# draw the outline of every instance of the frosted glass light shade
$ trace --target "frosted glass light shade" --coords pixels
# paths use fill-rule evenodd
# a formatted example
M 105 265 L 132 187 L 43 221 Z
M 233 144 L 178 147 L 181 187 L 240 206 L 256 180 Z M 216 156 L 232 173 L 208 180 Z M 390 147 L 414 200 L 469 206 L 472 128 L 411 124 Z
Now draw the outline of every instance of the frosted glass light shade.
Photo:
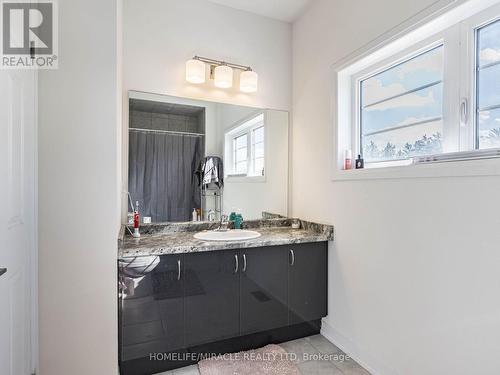
M 230 67 L 226 65 L 220 65 L 222 66 L 218 66 L 215 68 L 214 79 L 214 84 L 216 87 L 223 88 L 228 88 L 232 87 L 233 81 L 233 69 Z
M 202 61 L 191 59 L 186 62 L 186 80 L 191 83 L 200 84 L 205 82 L 205 76 L 206 70 L 205 65 Z
M 258 74 L 253 71 L 249 70 L 247 71 L 243 71 L 240 76 L 240 91 L 247 93 L 249 93 L 256 92 L 258 87 Z

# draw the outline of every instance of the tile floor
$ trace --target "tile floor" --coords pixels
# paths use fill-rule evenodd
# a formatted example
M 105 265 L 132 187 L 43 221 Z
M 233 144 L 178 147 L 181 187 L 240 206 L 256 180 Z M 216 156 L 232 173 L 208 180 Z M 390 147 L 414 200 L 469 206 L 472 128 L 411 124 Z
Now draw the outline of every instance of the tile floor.
M 297 361 L 297 365 L 303 375 L 371 375 L 353 360 L 348 357 L 346 359 L 343 352 L 321 335 L 316 335 L 280 344 L 287 352 L 296 354 Z M 197 365 L 186 367 L 162 373 L 157 375 L 200 375 Z M 315 359 L 310 357 L 317 357 L 321 354 L 328 355 L 328 359 Z

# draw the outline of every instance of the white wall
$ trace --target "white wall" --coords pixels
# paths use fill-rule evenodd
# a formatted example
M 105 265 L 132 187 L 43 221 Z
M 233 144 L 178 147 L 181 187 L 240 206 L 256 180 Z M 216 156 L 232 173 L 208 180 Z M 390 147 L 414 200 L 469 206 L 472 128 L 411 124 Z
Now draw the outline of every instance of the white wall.
M 205 0 L 124 0 L 123 119 L 123 130 L 128 128 L 128 106 L 127 91 L 134 90 L 256 107 L 279 109 L 289 111 L 291 107 L 291 82 L 292 32 L 290 24 L 215 4 Z M 185 62 L 195 55 L 224 60 L 251 66 L 259 75 L 259 88 L 256 94 L 242 94 L 237 88 L 239 84 L 236 75 L 233 89 L 225 90 L 214 88 L 212 81 L 202 85 L 189 84 L 185 80 Z M 128 162 L 128 133 L 124 130 L 123 135 L 122 173 L 123 177 L 122 190 L 127 191 Z M 123 218 L 126 214 L 127 201 L 123 196 L 122 204 Z M 210 152 L 212 143 L 207 140 L 207 152 Z
M 119 220 L 119 135 L 121 121 L 117 103 L 121 102 L 119 83 L 120 59 L 116 56 L 119 45 L 120 7 L 116 0 L 59 0 L 59 70 L 39 72 L 39 166 L 39 319 L 40 369 L 37 373 L 44 375 L 117 375 L 117 240 Z
M 462 374 L 497 374 L 500 367 L 500 304 L 499 253 L 500 233 L 500 177 L 473 177 L 372 180 L 332 182 L 330 176 L 332 141 L 331 101 L 332 79 L 331 65 L 431 4 L 432 0 L 411 1 L 383 0 L 373 2 L 361 0 L 318 0 L 293 26 L 293 216 L 331 223 L 336 227 L 336 239 L 329 252 L 329 314 L 325 326 L 325 333 L 377 374 L 423 375 Z
M 124 0 L 124 90 L 136 90 L 194 98 L 227 102 L 235 104 L 290 110 L 291 99 L 291 28 L 289 24 L 215 4 L 205 0 Z M 259 75 L 259 91 L 254 94 L 242 94 L 237 89 L 223 90 L 214 88 L 212 84 L 198 85 L 188 84 L 185 80 L 185 62 L 195 55 L 224 60 L 251 66 Z

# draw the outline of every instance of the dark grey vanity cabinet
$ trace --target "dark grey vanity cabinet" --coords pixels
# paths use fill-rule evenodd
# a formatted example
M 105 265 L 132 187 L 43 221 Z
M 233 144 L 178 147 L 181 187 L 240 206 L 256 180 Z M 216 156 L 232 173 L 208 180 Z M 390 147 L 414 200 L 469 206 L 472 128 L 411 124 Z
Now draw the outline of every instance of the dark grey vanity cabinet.
M 258 347 L 319 333 L 320 319 L 327 315 L 327 242 L 190 253 L 131 258 L 118 261 L 121 296 L 119 302 L 120 342 L 120 374 L 125 375 L 144 375 L 163 371 L 193 363 L 194 359 L 178 360 L 151 360 L 151 353 L 172 353 L 179 355 L 190 353 L 228 353 Z
M 184 347 L 184 320 L 183 301 L 184 297 L 183 282 L 179 275 L 179 267 L 182 263 L 183 255 L 169 255 L 160 257 L 156 256 L 132 258 L 126 262 L 119 262 L 121 298 L 119 300 L 120 337 L 120 356 L 122 361 L 131 360 L 148 356 L 152 352 L 159 352 L 175 350 Z
M 288 266 L 286 249 L 282 246 L 271 246 L 240 251 L 240 264 L 241 268 L 240 287 L 240 334 L 248 334 L 288 326 L 288 314 L 287 297 L 288 291 L 287 280 Z
M 185 346 L 184 339 L 184 334 L 185 326 L 183 317 L 184 315 L 184 287 L 181 273 L 183 260 L 183 254 L 175 255 L 161 256 L 159 264 L 151 273 L 153 290 L 153 298 L 158 303 L 160 311 L 163 331 L 164 332 L 163 341 L 163 346 L 164 350 L 176 350 Z
M 187 346 L 191 346 L 220 340 L 225 338 L 239 336 L 239 279 L 238 250 L 229 250 L 188 254 L 184 255 L 184 272 L 185 294 L 184 304 L 185 308 L 185 341 Z
M 290 324 L 296 324 L 320 319 L 327 315 L 327 242 L 323 243 L 310 243 L 293 246 L 289 246 L 290 267 L 288 269 L 288 303 L 290 314 Z

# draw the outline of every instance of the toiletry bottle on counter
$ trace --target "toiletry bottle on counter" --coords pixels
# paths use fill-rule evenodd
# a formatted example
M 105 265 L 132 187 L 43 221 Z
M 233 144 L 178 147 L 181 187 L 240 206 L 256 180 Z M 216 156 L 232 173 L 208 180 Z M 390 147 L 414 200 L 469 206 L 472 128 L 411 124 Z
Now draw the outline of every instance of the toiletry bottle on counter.
M 345 150 L 344 155 L 344 170 L 348 170 L 352 169 L 352 151 L 350 150 Z
M 198 213 L 196 208 L 193 208 L 192 215 L 192 221 L 194 222 L 198 221 Z
M 140 220 L 139 211 L 139 203 L 140 202 L 136 201 L 136 206 L 134 212 L 134 228 L 133 237 L 136 238 L 140 238 L 139 225 Z
M 234 217 L 234 229 L 242 229 L 243 218 L 241 214 L 240 213 L 236 213 Z

